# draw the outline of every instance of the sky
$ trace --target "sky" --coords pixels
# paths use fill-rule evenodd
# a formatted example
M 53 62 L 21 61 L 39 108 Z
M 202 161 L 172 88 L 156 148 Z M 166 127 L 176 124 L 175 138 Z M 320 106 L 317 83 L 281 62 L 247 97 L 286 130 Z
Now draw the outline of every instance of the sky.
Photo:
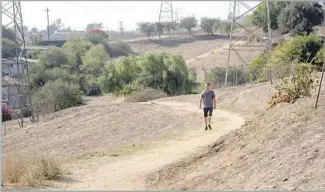
M 123 21 L 123 27 L 127 30 L 136 30 L 136 22 L 158 22 L 161 1 L 21 1 L 21 3 L 24 25 L 30 29 L 34 27 L 38 28 L 39 30 L 46 29 L 47 21 L 46 8 L 49 7 L 49 17 L 50 23 L 59 18 L 61 19 L 65 27 L 69 27 L 76 30 L 84 30 L 88 23 L 96 22 L 97 23 L 102 22 L 106 30 L 118 30 L 119 26 L 119 21 Z M 196 18 L 209 17 L 225 19 L 228 15 L 230 2 L 226 1 L 175 1 L 172 2 L 174 10 L 178 9 L 178 13 L 179 17 L 183 17 L 195 15 Z M 2 24 L 8 23 L 8 18 L 2 14 Z M 257 5 L 258 1 L 244 2 L 251 6 Z M 238 6 L 241 14 L 248 10 L 242 6 Z

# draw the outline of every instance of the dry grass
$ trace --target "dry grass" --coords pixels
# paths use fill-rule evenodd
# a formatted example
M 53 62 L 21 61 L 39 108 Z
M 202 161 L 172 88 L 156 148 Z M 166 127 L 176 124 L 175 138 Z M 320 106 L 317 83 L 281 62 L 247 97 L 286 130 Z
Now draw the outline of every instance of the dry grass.
M 167 97 L 167 94 L 162 91 L 157 90 L 150 88 L 145 88 L 147 89 L 142 89 L 142 90 L 131 93 L 132 94 L 125 98 L 125 101 L 130 102 L 146 102 L 148 101 L 157 99 Z
M 3 158 L 2 172 L 3 176 L 2 181 L 4 183 L 16 184 L 20 184 L 32 186 L 38 186 L 45 185 L 47 181 L 60 179 L 61 175 L 64 174 L 59 162 L 51 158 L 40 155 L 25 156 L 16 154 L 12 154 Z
M 267 101 L 272 95 L 269 84 L 260 84 L 260 85 L 240 87 L 217 91 L 218 103 L 219 108 L 241 113 L 249 120 L 241 129 L 233 132 L 217 140 L 215 144 L 192 157 L 185 158 L 181 161 L 172 164 L 148 176 L 148 189 L 173 189 L 202 190 L 242 189 L 249 190 L 261 189 L 266 190 L 274 189 L 297 190 L 324 190 L 324 179 L 325 174 L 324 159 L 324 144 L 323 139 L 325 135 L 324 128 L 324 86 L 323 86 L 318 108 L 314 110 L 316 92 L 313 92 L 313 97 L 300 99 L 294 104 L 283 103 L 267 111 Z M 186 100 L 185 96 L 178 98 L 167 98 L 171 100 Z M 188 97 L 187 101 L 197 101 L 197 96 L 192 98 Z

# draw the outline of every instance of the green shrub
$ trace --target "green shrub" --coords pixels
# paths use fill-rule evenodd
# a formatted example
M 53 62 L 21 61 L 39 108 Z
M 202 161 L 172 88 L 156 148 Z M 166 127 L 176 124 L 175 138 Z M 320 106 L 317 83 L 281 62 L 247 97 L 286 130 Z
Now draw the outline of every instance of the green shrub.
M 243 69 L 241 68 L 237 68 L 235 69 L 231 67 L 229 68 L 228 69 L 227 84 L 230 85 L 228 84 L 238 85 L 245 84 L 247 78 L 245 73 Z M 207 73 L 206 77 L 206 81 L 210 82 L 211 83 L 217 83 L 217 84 L 222 86 L 225 82 L 226 70 L 226 68 L 222 67 L 216 67 Z M 236 81 L 237 79 L 237 83 Z
M 324 62 L 324 47 L 322 47 L 317 53 L 315 58 L 315 62 L 317 66 L 322 66 Z
M 64 82 L 63 80 L 59 79 L 59 80 L 47 82 L 45 85 L 38 89 L 33 93 L 33 103 L 44 102 L 54 102 L 55 108 L 56 111 L 75 106 L 79 105 L 83 103 L 82 96 L 79 85 L 72 83 Z
M 42 53 L 39 58 L 39 62 L 42 64 L 47 68 L 51 68 L 60 67 L 69 63 L 69 59 L 68 54 L 65 53 L 63 49 L 55 47 L 51 47 L 48 51 Z
M 133 55 L 134 53 L 131 48 L 127 43 L 121 42 L 115 42 L 113 43 L 105 44 L 105 49 L 109 55 L 113 58 L 122 56 L 126 56 Z
M 298 99 L 302 97 L 310 97 L 313 89 L 315 88 L 315 73 L 314 75 L 315 70 L 314 69 L 315 67 L 310 64 L 306 63 L 298 63 L 294 68 L 294 73 L 293 77 L 289 78 L 283 78 L 280 83 L 280 84 L 275 87 L 276 91 L 276 92 L 268 102 L 270 108 L 271 108 L 276 105 L 283 102 L 292 103 L 294 102 Z
M 190 77 L 194 78 L 195 75 L 189 72 L 182 57 L 178 56 L 174 56 L 164 53 L 149 53 L 149 54 L 138 56 L 122 57 L 114 61 L 109 62 L 104 69 L 102 75 L 99 79 L 100 84 L 103 91 L 116 94 L 128 94 L 138 88 L 148 87 L 166 92 L 169 95 L 186 94 L 192 91 L 194 84 Z
M 2 58 L 12 58 L 16 56 L 16 46 L 15 42 L 12 41 L 8 39 L 1 38 L 2 54 Z
M 46 69 L 46 65 L 45 67 L 42 63 L 36 63 L 30 67 L 29 80 L 29 88 L 32 89 L 38 88 L 44 85 L 48 82 L 50 81 L 54 81 L 60 79 L 66 82 L 78 83 L 78 79 L 77 75 L 73 74 L 70 74 L 67 70 L 60 68 L 54 68 Z
M 41 53 L 41 51 L 37 49 L 33 50 L 32 50 L 28 53 L 27 58 L 32 59 L 38 59 L 40 57 Z

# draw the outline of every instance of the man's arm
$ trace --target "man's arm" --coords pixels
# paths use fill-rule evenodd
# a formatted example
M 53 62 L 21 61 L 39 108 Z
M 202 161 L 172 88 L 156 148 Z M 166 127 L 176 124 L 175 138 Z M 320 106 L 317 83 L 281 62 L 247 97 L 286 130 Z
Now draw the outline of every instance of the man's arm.
M 214 109 L 216 109 L 216 97 L 214 92 L 213 97 Z

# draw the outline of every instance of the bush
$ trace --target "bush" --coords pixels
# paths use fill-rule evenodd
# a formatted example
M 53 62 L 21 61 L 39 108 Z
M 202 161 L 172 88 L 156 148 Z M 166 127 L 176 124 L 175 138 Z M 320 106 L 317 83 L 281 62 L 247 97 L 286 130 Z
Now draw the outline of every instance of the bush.
M 125 101 L 132 102 L 146 102 L 148 101 L 157 99 L 167 97 L 167 94 L 162 91 L 157 90 L 150 88 L 146 88 L 144 89 L 138 90 L 133 92 L 128 96 L 125 99 Z
M 48 51 L 42 53 L 39 58 L 39 62 L 45 66 L 47 68 L 51 68 L 60 67 L 69 63 L 69 58 L 67 54 L 65 53 L 63 49 L 55 47 L 51 47 Z
M 123 42 L 115 42 L 113 43 L 105 44 L 105 49 L 109 55 L 113 58 L 123 56 L 128 56 L 134 54 L 134 53 L 129 45 Z
M 324 62 L 324 47 L 322 47 L 317 53 L 315 58 L 315 62 L 317 66 L 322 66 Z
M 179 56 L 174 56 L 164 53 L 151 53 L 145 55 L 134 57 L 122 57 L 113 62 L 109 62 L 105 67 L 102 75 L 99 79 L 100 84 L 103 91 L 116 94 L 116 95 L 123 94 L 128 94 L 138 88 L 148 87 L 159 90 L 162 90 L 169 95 L 172 95 L 188 93 L 193 89 L 194 84 L 190 77 L 193 78 L 194 74 L 189 73 L 184 60 Z
M 285 102 L 289 103 L 293 103 L 294 102 L 298 99 L 302 97 L 310 97 L 313 89 L 315 88 L 315 83 L 314 68 L 315 67 L 310 64 L 302 63 L 298 63 L 294 68 L 294 76 L 291 78 L 285 78 L 281 80 L 280 84 L 275 87 L 275 88 L 277 92 L 273 95 L 271 100 L 268 101 L 269 107 L 271 108 L 279 103 Z
M 12 40 L 2 38 L 1 40 L 2 50 L 2 58 L 12 58 L 16 56 L 16 46 L 15 42 L 11 41 Z
M 82 71 L 86 74 L 93 75 L 91 76 L 97 77 L 101 75 L 102 71 L 102 69 L 104 66 L 109 57 L 109 56 L 106 52 L 103 45 L 102 44 L 98 44 L 98 45 L 93 46 L 86 52 L 84 58 L 83 56 L 83 60 Z
M 57 68 L 47 69 L 46 68 L 43 64 L 39 63 L 35 64 L 30 67 L 29 82 L 29 89 L 33 89 L 41 87 L 50 81 L 54 81 L 60 79 L 66 82 L 78 83 L 78 78 L 75 74 L 71 74 L 66 70 L 61 68 Z
M 247 81 L 252 82 L 261 82 L 265 81 L 266 77 L 265 76 L 266 74 L 264 73 L 267 62 L 268 62 L 269 56 L 268 54 L 263 53 L 263 54 L 254 58 L 249 64 L 247 79 Z
M 27 157 L 20 155 L 11 155 L 4 158 L 2 167 L 3 181 L 5 183 L 14 183 L 25 184 L 33 186 L 43 185 L 41 184 L 45 181 L 59 179 L 63 173 L 63 172 L 59 164 L 56 160 L 40 155 L 36 156 L 31 156 Z
M 36 90 L 33 94 L 33 103 L 52 102 L 54 102 L 55 108 L 56 111 L 75 106 L 79 105 L 83 103 L 82 97 L 82 93 L 79 86 L 73 83 L 64 82 L 64 81 L 60 79 L 55 81 L 51 81 L 47 83 L 42 87 Z
M 247 77 L 242 68 L 237 68 L 235 69 L 231 67 L 229 68 L 228 69 L 227 84 L 239 85 L 247 83 L 246 82 Z M 226 68 L 222 67 L 216 67 L 207 73 L 206 77 L 206 81 L 213 83 L 218 83 L 216 84 L 222 87 L 225 82 L 226 70 Z M 237 79 L 237 83 L 236 81 Z
M 27 58 L 32 59 L 38 59 L 40 57 L 41 53 L 41 51 L 36 49 L 35 50 L 31 50 L 27 55 Z

